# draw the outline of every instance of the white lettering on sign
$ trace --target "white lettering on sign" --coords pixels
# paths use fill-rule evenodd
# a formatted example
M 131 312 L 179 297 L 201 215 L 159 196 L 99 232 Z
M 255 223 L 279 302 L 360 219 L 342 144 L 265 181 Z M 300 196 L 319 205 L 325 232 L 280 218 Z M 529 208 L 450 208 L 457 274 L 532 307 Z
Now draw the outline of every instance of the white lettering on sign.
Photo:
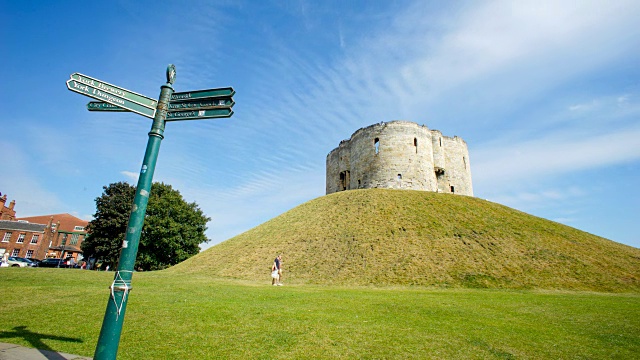
M 79 84 L 78 82 L 74 81 L 73 80 L 74 88 L 76 88 L 83 91 L 89 91 L 89 90 L 88 86 Z
M 122 99 L 112 96 L 97 89 L 93 89 L 92 93 L 97 96 L 102 98 L 109 102 L 116 102 L 116 103 L 124 105 L 126 103 Z
M 224 100 L 220 100 L 220 102 L 203 100 L 202 101 L 194 102 L 187 102 L 169 103 L 169 109 L 186 109 L 193 108 L 208 107 L 220 105 L 225 105 Z
M 186 93 L 184 94 L 176 94 L 172 95 L 172 99 L 187 99 L 191 98 L 191 93 Z
M 88 79 L 81 76 L 78 76 L 80 81 L 83 83 L 88 85 L 117 95 L 124 96 L 125 92 L 121 90 L 108 85 L 101 82 L 95 81 L 92 79 Z
M 183 112 L 180 112 L 168 113 L 168 117 L 170 118 L 187 117 L 192 117 L 197 115 L 198 113 L 195 111 L 187 111 Z

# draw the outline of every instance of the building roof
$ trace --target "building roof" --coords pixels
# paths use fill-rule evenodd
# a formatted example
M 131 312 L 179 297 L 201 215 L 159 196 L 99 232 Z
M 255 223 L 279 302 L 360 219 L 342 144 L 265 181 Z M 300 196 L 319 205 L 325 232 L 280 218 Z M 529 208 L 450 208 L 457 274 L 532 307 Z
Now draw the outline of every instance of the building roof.
M 81 219 L 67 213 L 57 214 L 45 215 L 29 217 L 22 217 L 17 220 L 25 220 L 31 223 L 41 223 L 48 224 L 51 219 L 53 218 L 52 224 L 56 224 L 60 222 L 59 228 L 55 229 L 58 231 L 62 231 L 73 232 L 75 226 L 80 226 L 85 227 L 88 225 L 88 221 Z
M 49 248 L 49 249 L 54 250 L 69 252 L 71 251 L 75 252 L 79 252 L 82 253 L 82 250 L 78 247 L 76 246 L 66 245 L 64 246 L 54 246 Z
M 38 232 L 43 233 L 47 225 L 43 224 L 27 222 L 14 221 L 6 220 L 0 220 L 0 229 L 5 230 L 23 231 Z

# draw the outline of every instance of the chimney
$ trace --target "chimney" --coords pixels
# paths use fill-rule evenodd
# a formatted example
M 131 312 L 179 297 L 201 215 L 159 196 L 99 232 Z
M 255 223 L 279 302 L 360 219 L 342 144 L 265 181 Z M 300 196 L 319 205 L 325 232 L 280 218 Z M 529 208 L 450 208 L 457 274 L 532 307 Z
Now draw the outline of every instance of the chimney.
M 15 205 L 15 200 L 13 200 L 10 202 L 9 209 L 9 210 L 13 210 Z
M 7 195 L 6 194 L 1 197 L 0 198 L 0 209 L 2 206 L 3 208 L 5 204 L 7 199 Z

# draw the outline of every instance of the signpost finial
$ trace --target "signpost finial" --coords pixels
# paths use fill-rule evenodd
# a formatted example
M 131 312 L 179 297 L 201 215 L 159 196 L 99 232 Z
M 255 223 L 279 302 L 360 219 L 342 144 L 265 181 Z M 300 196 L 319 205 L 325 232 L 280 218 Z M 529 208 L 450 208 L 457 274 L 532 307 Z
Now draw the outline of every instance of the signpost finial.
M 173 85 L 175 80 L 176 74 L 176 70 L 175 65 L 171 64 L 167 67 L 167 74 L 166 72 L 167 78 L 167 83 Z

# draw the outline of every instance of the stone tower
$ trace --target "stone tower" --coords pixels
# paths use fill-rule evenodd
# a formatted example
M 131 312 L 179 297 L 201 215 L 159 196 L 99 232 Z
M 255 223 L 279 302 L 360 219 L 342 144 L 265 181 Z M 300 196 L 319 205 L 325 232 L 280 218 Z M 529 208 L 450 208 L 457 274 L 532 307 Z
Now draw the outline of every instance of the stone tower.
M 326 166 L 326 194 L 345 190 L 373 188 L 407 189 L 459 194 L 473 196 L 468 148 L 465 141 L 458 137 L 448 137 L 436 130 L 429 130 L 426 126 L 406 121 L 392 121 L 379 123 L 357 130 L 350 139 L 341 141 L 339 145 L 327 155 Z

